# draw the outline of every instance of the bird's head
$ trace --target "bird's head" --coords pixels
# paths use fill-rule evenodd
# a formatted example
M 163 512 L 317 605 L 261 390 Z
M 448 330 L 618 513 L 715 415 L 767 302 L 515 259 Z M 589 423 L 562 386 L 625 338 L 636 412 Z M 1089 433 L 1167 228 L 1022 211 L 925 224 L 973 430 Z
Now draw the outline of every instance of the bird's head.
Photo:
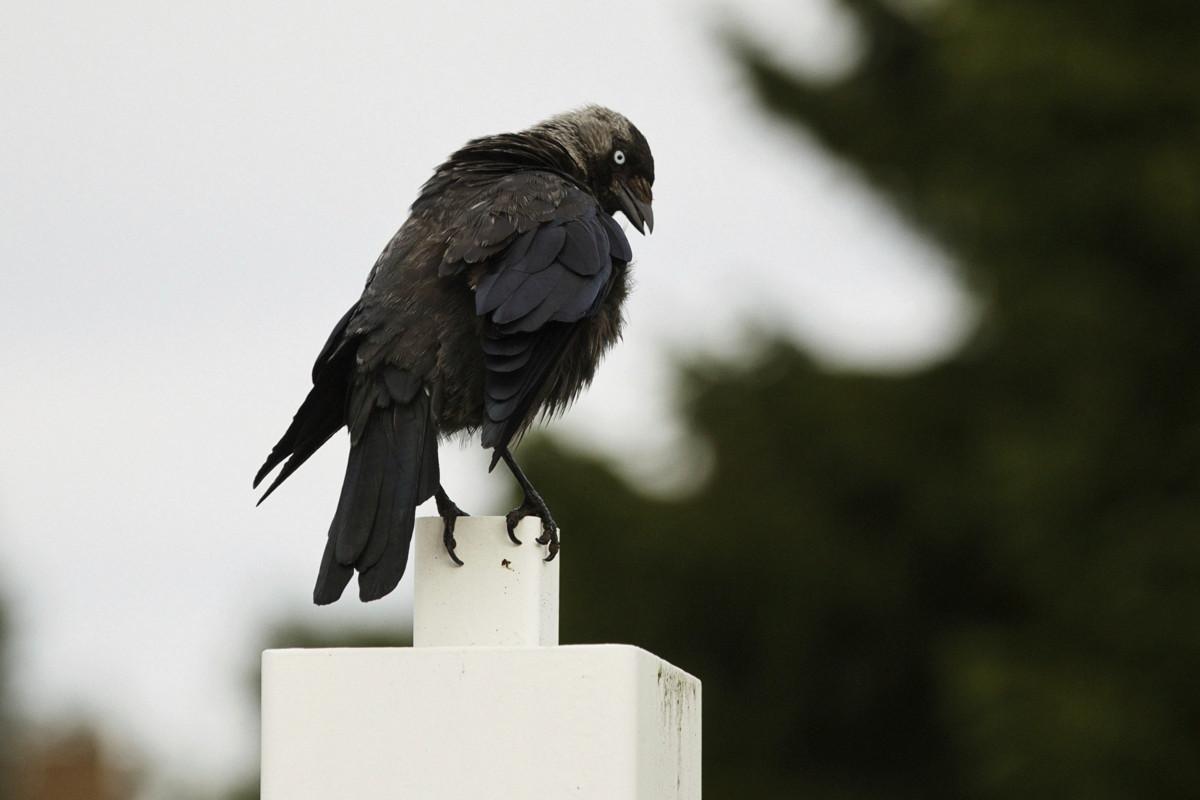
M 608 213 L 622 212 L 642 234 L 653 230 L 652 187 L 654 180 L 654 161 L 648 143 L 640 131 L 625 116 L 604 107 L 592 105 L 553 117 L 537 126 L 536 130 L 552 138 L 567 150 L 583 178 Z

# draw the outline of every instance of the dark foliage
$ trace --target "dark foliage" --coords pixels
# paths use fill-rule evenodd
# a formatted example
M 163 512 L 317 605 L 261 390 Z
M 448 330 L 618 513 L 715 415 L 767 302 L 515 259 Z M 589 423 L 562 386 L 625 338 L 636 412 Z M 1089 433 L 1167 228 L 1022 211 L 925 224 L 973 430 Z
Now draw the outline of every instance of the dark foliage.
M 11 755 L 16 748 L 9 714 L 8 689 L 8 653 L 7 649 L 8 633 L 8 620 L 5 606 L 0 602 L 0 800 L 6 800 L 12 796 L 11 773 Z

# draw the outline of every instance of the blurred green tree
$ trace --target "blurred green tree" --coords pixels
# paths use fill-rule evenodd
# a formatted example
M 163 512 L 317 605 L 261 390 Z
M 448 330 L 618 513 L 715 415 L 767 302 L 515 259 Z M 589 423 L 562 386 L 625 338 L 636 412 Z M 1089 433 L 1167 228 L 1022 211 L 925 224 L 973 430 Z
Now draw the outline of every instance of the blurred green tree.
M 863 56 L 845 76 L 819 81 L 795 74 L 743 36 L 733 48 L 771 111 L 803 128 L 862 175 L 957 260 L 983 309 L 979 329 L 961 351 L 938 366 L 901 376 L 830 373 L 788 344 L 768 344 L 749 362 L 691 364 L 683 379 L 683 414 L 714 457 L 704 486 L 682 498 L 650 498 L 625 485 L 606 464 L 541 440 L 526 447 L 529 471 L 567 529 L 563 621 L 567 641 L 629 641 L 649 647 L 705 680 L 705 792 L 711 798 L 1195 798 L 1200 794 L 1200 375 L 1200 16 L 1197 3 L 1135 0 L 1035 2 L 842 0 L 860 26 Z
M 8 657 L 7 648 L 8 634 L 6 610 L 4 604 L 0 600 L 0 800 L 8 800 L 12 795 L 11 783 L 10 758 L 15 749 L 13 733 L 11 729 L 8 688 Z

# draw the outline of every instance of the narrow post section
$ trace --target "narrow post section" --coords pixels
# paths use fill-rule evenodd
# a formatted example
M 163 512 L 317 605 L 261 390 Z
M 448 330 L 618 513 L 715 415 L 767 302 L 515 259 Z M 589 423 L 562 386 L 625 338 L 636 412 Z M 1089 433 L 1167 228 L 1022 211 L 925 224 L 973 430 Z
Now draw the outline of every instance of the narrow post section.
M 525 543 L 517 546 L 508 539 L 503 518 L 459 518 L 455 533 L 461 567 L 452 564 L 443 546 L 441 519 L 419 520 L 415 534 L 415 647 L 276 650 L 263 653 L 262 800 L 391 800 L 402 797 L 448 800 L 568 798 L 579 800 L 698 800 L 701 796 L 701 689 L 699 680 L 648 652 L 628 645 L 557 646 L 558 561 L 544 563 L 545 548 L 533 542 L 540 532 L 538 520 L 525 520 L 516 533 Z
M 517 527 L 516 535 L 524 544 L 516 545 L 508 538 L 503 517 L 459 517 L 455 528 L 456 552 L 464 565 L 455 565 L 444 547 L 442 519 L 434 517 L 418 519 L 414 534 L 414 645 L 418 647 L 447 646 L 553 646 L 558 644 L 559 598 L 559 571 L 562 555 L 546 563 L 546 548 L 533 542 L 541 533 L 539 519 L 526 517 Z

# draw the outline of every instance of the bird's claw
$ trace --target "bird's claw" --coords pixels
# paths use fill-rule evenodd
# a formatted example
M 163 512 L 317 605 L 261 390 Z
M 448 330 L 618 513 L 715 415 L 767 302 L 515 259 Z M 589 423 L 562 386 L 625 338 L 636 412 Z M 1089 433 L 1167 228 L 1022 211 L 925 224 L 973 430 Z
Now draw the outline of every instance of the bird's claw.
M 443 543 L 450 558 L 457 566 L 463 566 L 464 562 L 456 554 L 456 541 L 454 537 L 454 531 L 457 518 L 470 515 L 463 511 L 447 497 L 437 497 L 438 512 L 443 521 Z
M 464 562 L 456 555 L 456 548 L 457 544 L 453 534 L 457 517 L 459 515 L 448 515 L 443 517 L 444 528 L 443 531 L 443 543 L 450 558 L 456 565 L 463 566 Z
M 548 554 L 544 561 L 549 562 L 553 561 L 559 551 L 560 546 L 557 526 L 552 519 L 542 519 L 543 525 L 543 535 L 535 540 L 538 544 L 546 545 L 548 550 Z
M 515 528 L 524 517 L 535 516 L 541 520 L 542 526 L 542 534 L 535 541 L 539 544 L 548 546 L 548 555 L 544 560 L 548 563 L 555 558 L 560 549 L 557 525 L 550 514 L 549 510 L 544 503 L 538 503 L 527 498 L 523 504 L 506 515 L 506 525 L 509 537 L 515 544 L 522 544 L 515 534 Z
M 532 513 L 532 508 L 522 504 L 522 506 L 509 512 L 506 516 L 506 528 L 508 536 L 513 543 L 520 546 L 523 542 L 515 535 L 515 528 L 524 517 Z

